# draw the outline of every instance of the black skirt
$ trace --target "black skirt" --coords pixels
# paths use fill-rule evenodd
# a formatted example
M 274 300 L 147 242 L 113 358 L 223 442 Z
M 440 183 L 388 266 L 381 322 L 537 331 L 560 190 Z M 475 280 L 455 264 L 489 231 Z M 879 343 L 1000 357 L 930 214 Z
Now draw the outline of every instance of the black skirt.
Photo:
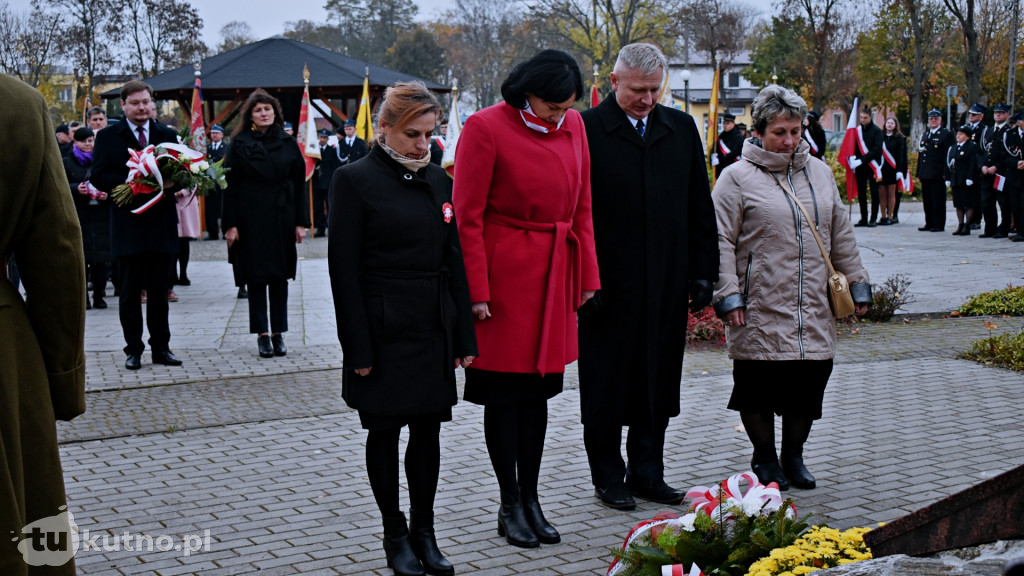
M 564 373 L 550 373 L 543 376 L 535 373 L 513 373 L 489 371 L 470 368 L 465 370 L 466 378 L 464 400 L 475 404 L 489 406 L 502 406 L 537 400 L 547 400 L 562 392 Z
M 439 412 L 420 414 L 389 414 L 385 415 L 372 413 L 362 410 L 358 411 L 361 427 L 368 430 L 374 430 L 400 428 L 410 424 L 447 422 L 452 420 L 452 410 L 450 408 Z
M 727 408 L 742 412 L 765 412 L 769 410 L 780 416 L 788 415 L 815 419 L 821 419 L 823 395 L 833 367 L 833 360 L 795 360 L 789 361 L 743 360 L 736 359 L 733 364 L 734 387 Z

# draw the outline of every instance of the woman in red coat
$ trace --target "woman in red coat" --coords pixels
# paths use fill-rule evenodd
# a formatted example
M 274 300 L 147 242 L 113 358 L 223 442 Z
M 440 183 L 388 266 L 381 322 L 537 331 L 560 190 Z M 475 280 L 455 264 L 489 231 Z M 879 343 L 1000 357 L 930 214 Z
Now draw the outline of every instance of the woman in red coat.
M 584 94 L 580 68 L 569 54 L 548 49 L 516 67 L 502 84 L 503 102 L 471 115 L 459 139 L 453 195 L 475 319 L 479 357 L 466 374 L 465 400 L 485 406 L 484 427 L 487 446 L 501 492 L 498 533 L 520 548 L 561 541 L 558 532 L 545 520 L 536 495 L 547 422 L 547 400 L 561 391 L 565 365 L 577 359 L 576 309 L 600 287 L 591 216 L 589 151 L 582 119 L 571 107 Z

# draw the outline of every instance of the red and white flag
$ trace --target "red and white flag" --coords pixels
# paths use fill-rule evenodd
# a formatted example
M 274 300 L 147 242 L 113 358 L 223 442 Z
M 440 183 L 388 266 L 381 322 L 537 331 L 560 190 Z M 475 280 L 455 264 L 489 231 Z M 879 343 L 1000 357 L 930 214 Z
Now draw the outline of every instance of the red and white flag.
M 838 161 L 846 170 L 847 200 L 851 203 L 857 197 L 858 193 L 855 173 L 855 169 L 850 166 L 848 160 L 851 156 L 855 156 L 858 144 L 857 115 L 858 98 L 855 98 L 848 122 L 845 135 L 839 150 Z
M 296 140 L 305 162 L 305 178 L 308 182 L 313 174 L 315 167 L 315 161 L 321 158 L 320 150 L 315 121 L 311 116 L 309 110 L 309 92 L 308 88 L 309 76 L 308 67 L 304 67 L 304 79 L 305 85 L 301 103 L 298 129 L 295 133 Z
M 445 142 L 441 164 L 450 177 L 454 178 L 455 168 L 455 152 L 462 128 L 458 108 L 458 92 L 453 90 L 451 110 L 449 112 L 449 119 L 445 136 Z
M 202 110 L 201 81 L 199 76 L 200 72 L 197 69 L 196 74 L 191 108 L 190 131 L 191 139 L 189 143 L 189 147 L 204 154 L 206 153 L 207 147 L 207 141 Z
M 996 173 L 993 184 L 993 188 L 999 191 L 1003 191 L 1005 183 L 1005 177 Z

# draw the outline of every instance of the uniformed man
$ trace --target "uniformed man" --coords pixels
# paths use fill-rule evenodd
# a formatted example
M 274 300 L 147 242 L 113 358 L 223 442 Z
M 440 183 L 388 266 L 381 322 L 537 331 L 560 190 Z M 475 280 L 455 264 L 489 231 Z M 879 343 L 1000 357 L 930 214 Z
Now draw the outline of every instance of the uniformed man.
M 712 165 L 715 169 L 715 174 L 716 178 L 720 175 L 722 170 L 736 162 L 740 159 L 744 139 L 742 134 L 736 127 L 734 114 L 727 113 L 723 115 L 723 130 L 716 142 L 715 152 L 712 155 Z
M 967 125 L 970 127 L 969 139 L 977 145 L 979 157 L 979 163 L 983 164 L 985 160 L 985 142 L 989 138 L 992 131 L 991 127 L 984 123 L 984 117 L 988 110 L 986 106 L 976 103 L 969 108 L 968 113 L 969 121 Z M 981 198 L 980 194 L 974 194 L 971 200 L 972 202 L 971 208 L 973 216 L 970 222 L 970 229 L 974 230 L 979 229 L 982 221 Z
M 858 199 L 861 218 L 855 226 L 861 227 L 865 226 L 875 227 L 879 208 L 878 187 L 878 180 L 881 176 L 882 150 L 884 138 L 881 129 L 873 123 L 873 111 L 866 105 L 859 114 L 859 123 L 860 139 L 867 150 L 863 150 L 859 144 L 855 148 L 855 155 L 849 159 L 849 165 L 855 168 L 855 173 L 858 192 Z M 868 218 L 868 196 L 869 190 L 871 207 L 870 220 Z
M 313 176 L 313 206 L 314 238 L 326 236 L 329 186 L 335 170 L 339 167 L 340 163 L 337 159 L 337 152 L 335 147 L 329 145 L 330 130 L 320 128 L 318 135 L 321 159 L 317 161 Z
M 920 231 L 943 232 L 946 216 L 946 188 L 943 176 L 946 165 L 947 152 L 954 140 L 953 134 L 942 126 L 942 114 L 939 109 L 934 108 L 928 112 L 928 129 L 923 134 L 918 146 L 919 154 L 917 176 L 922 184 L 922 193 L 925 224 L 917 229 Z
M 1009 237 L 1013 242 L 1024 242 L 1024 188 L 1024 154 L 1021 149 L 1024 145 L 1024 111 L 1018 113 L 1011 119 L 1016 125 L 1007 132 L 1005 142 L 1005 156 L 1003 156 L 1003 166 L 1005 167 L 1007 180 L 1005 186 L 1010 204 L 1013 222 L 1016 226 L 1017 233 Z
M 213 187 L 204 198 L 204 216 L 205 226 L 208 233 L 207 240 L 219 240 L 219 221 L 222 210 L 222 191 L 217 187 Z M 207 147 L 207 161 L 212 164 L 224 158 L 228 146 L 223 142 L 224 132 L 220 125 L 214 124 L 210 129 L 210 142 Z
M 993 129 L 988 132 L 988 138 L 985 143 L 986 157 L 982 170 L 981 207 L 984 216 L 985 228 L 980 238 L 1007 238 L 1011 217 L 1010 208 L 1005 186 L 1006 171 L 1001 159 L 1005 152 L 1004 141 L 1008 132 L 1013 127 L 1008 121 L 1011 106 L 1001 102 L 993 107 L 993 115 L 996 123 Z

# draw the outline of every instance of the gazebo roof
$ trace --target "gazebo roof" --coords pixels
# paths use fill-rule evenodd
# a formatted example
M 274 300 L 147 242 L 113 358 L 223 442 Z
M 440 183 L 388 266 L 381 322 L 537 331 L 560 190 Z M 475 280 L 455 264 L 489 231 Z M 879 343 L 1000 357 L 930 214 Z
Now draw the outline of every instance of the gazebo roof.
M 323 99 L 360 98 L 364 78 L 368 70 L 371 96 L 379 96 L 384 88 L 399 81 L 421 80 L 434 92 L 449 92 L 451 88 L 315 46 L 281 36 L 275 36 L 228 51 L 201 61 L 203 100 L 233 100 L 257 88 L 263 88 L 274 94 L 303 92 L 303 67 L 307 65 L 310 73 L 310 97 Z M 187 65 L 144 79 L 153 89 L 157 100 L 181 100 L 190 98 L 194 83 L 194 66 Z M 118 98 L 119 88 L 103 93 L 104 98 Z

